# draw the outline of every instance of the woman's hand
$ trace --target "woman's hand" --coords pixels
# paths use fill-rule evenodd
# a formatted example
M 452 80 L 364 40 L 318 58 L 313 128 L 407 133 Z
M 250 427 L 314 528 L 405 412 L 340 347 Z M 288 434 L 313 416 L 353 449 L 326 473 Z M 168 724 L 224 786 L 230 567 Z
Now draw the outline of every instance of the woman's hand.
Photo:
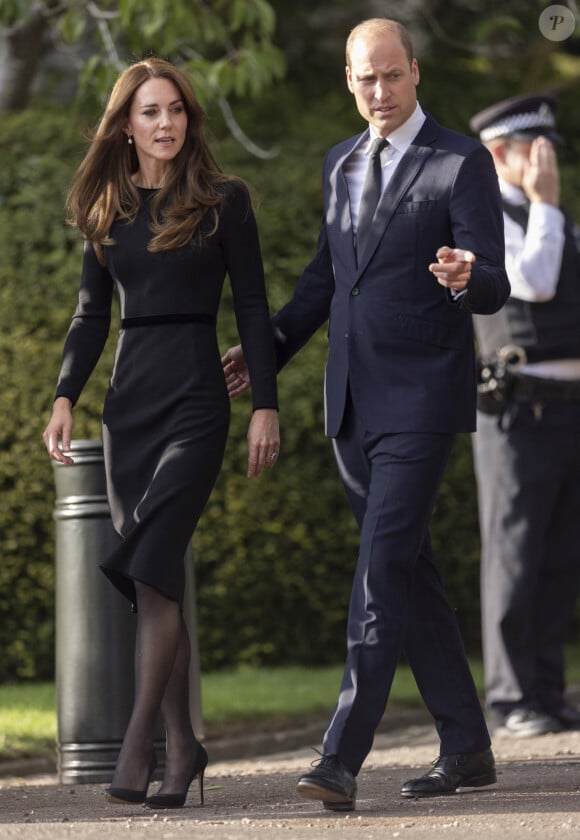
M 59 397 L 54 401 L 52 416 L 43 434 L 43 440 L 50 456 L 53 460 L 66 465 L 70 465 L 74 463 L 73 459 L 63 453 L 70 451 L 73 424 L 72 411 L 72 403 L 67 397 Z M 59 441 L 61 441 L 61 446 L 59 449 Z
M 247 435 L 248 447 L 248 464 L 247 477 L 251 478 L 261 474 L 265 468 L 274 466 L 278 458 L 280 446 L 280 439 L 277 409 L 258 409 L 253 412 Z

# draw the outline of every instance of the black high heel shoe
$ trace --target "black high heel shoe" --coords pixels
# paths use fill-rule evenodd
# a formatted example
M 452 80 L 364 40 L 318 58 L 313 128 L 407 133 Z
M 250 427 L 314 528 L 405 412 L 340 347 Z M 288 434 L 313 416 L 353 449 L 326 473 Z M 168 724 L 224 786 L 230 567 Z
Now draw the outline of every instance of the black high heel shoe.
M 147 790 L 157 765 L 157 758 L 155 753 L 153 753 L 149 766 L 148 778 L 144 789 L 140 790 L 128 789 L 110 786 L 106 792 L 107 801 L 116 804 L 143 804 L 146 800 Z
M 199 743 L 192 771 L 184 792 L 169 794 L 155 794 L 145 799 L 145 804 L 149 807 L 154 809 L 173 808 L 180 808 L 184 805 L 190 785 L 197 778 L 199 778 L 200 804 L 204 806 L 204 794 L 203 783 L 204 775 L 208 762 L 207 752 L 203 746 Z

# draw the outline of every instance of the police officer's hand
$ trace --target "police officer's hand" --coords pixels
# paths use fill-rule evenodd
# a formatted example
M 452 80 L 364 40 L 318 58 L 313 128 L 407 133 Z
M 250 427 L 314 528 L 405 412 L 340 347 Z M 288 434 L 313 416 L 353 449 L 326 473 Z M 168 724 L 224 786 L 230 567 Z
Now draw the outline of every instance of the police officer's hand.
M 542 202 L 555 206 L 559 206 L 560 190 L 560 179 L 556 153 L 553 145 L 546 137 L 538 137 L 531 143 L 529 158 L 524 168 L 522 180 L 522 188 L 531 202 Z

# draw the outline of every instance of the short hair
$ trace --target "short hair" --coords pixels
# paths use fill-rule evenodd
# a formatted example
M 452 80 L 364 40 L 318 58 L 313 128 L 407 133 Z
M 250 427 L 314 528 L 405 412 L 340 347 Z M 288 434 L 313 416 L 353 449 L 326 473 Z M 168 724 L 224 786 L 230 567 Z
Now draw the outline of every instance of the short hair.
M 351 30 L 346 43 L 346 62 L 347 66 L 351 67 L 351 51 L 356 38 L 369 34 L 379 35 L 389 33 L 394 33 L 398 36 L 408 58 L 410 65 L 414 58 L 414 49 L 409 34 L 404 26 L 396 21 L 384 18 L 372 18 L 363 21 Z

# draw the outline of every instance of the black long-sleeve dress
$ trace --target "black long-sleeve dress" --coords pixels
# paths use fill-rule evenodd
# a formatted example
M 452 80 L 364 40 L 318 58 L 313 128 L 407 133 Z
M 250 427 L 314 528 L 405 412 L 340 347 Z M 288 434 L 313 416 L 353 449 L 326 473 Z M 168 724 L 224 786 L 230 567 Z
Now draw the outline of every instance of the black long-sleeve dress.
M 85 248 L 79 302 L 66 338 L 56 396 L 66 396 L 75 403 L 103 350 L 110 327 L 112 298 L 115 286 L 119 297 L 121 321 L 115 361 L 103 413 L 103 442 L 108 494 L 113 524 L 123 538 L 114 553 L 102 563 L 102 569 L 123 594 L 135 603 L 134 579 L 150 585 L 169 598 L 182 603 L 184 586 L 183 556 L 220 470 L 228 432 L 230 408 L 216 335 L 216 318 L 226 273 L 230 277 L 238 329 L 251 376 L 253 408 L 277 408 L 275 353 L 256 224 L 246 189 L 236 181 L 226 184 L 217 233 L 195 244 L 153 255 L 146 248 L 151 236 L 149 202 L 155 191 L 141 189 L 142 208 L 133 223 L 115 221 L 110 232 L 115 244 L 106 248 L 106 267 L 99 263 L 91 245 Z

